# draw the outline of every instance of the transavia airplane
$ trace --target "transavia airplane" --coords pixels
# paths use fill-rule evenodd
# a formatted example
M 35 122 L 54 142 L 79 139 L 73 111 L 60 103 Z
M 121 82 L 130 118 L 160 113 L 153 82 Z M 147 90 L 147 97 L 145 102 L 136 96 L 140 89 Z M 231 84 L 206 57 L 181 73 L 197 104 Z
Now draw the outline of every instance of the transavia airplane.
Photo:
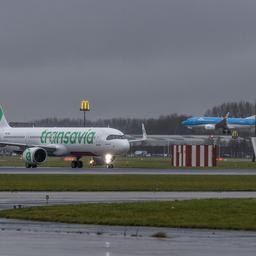
M 229 113 L 224 117 L 193 117 L 186 120 L 181 123 L 191 129 L 194 128 L 199 127 L 203 128 L 207 130 L 213 130 L 222 129 L 224 134 L 225 133 L 231 133 L 231 130 L 241 129 L 248 128 L 255 128 L 256 118 L 255 116 L 251 116 L 246 118 L 229 118 Z
M 72 168 L 83 168 L 83 162 L 79 160 L 84 156 L 91 156 L 95 162 L 106 164 L 108 168 L 113 168 L 113 162 L 116 156 L 125 155 L 130 149 L 130 143 L 144 141 L 146 140 L 146 132 L 143 124 L 142 126 L 143 134 L 143 138 L 129 141 L 121 131 L 110 128 L 27 128 L 14 128 L 10 127 L 4 115 L 3 109 L 0 105 L 0 147 L 11 146 L 18 147 L 27 168 L 35 168 L 39 165 L 47 161 L 47 156 L 72 156 L 77 159 L 70 164 Z

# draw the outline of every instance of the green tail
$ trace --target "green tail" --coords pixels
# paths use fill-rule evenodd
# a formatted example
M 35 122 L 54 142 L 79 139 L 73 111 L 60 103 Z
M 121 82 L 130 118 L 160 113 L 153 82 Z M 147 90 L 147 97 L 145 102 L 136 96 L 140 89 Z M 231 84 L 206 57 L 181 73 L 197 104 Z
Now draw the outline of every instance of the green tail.
M 5 117 L 3 109 L 1 105 L 0 106 L 0 128 L 5 128 L 9 127 L 9 125 Z

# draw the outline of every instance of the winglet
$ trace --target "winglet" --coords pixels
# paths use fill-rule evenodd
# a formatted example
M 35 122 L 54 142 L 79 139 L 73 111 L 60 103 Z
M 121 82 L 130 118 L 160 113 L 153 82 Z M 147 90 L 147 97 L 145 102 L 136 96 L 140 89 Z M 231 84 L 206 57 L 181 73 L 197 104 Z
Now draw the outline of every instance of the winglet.
M 147 140 L 147 135 L 144 123 L 142 123 L 142 130 L 143 140 Z
M 227 113 L 224 118 L 226 119 L 229 118 L 230 114 L 230 112 L 227 112 Z
M 138 143 L 138 142 L 142 143 L 148 139 L 147 136 L 146 130 L 144 125 L 142 122 L 142 138 L 129 140 L 129 143 L 132 143 L 130 144 L 134 143 Z
M 5 117 L 3 109 L 1 105 L 0 106 L 0 128 L 6 128 L 10 127 Z

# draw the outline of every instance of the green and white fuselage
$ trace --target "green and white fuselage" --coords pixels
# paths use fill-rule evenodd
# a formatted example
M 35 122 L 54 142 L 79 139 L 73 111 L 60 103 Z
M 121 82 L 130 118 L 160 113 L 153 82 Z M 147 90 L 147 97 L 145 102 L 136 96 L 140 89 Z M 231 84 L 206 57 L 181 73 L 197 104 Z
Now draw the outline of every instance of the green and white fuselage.
M 94 127 L 88 128 L 13 128 L 9 126 L 5 118 L 2 108 L 0 106 L 0 146 L 15 146 L 20 148 L 23 152 L 23 159 L 33 167 L 33 163 L 35 166 L 41 162 L 33 158 L 38 157 L 38 160 L 42 160 L 48 156 L 71 156 L 76 157 L 78 163 L 79 159 L 84 156 L 89 156 L 105 158 L 107 156 L 109 164 L 115 156 L 124 155 L 130 150 L 130 144 L 121 131 L 110 128 L 98 128 Z

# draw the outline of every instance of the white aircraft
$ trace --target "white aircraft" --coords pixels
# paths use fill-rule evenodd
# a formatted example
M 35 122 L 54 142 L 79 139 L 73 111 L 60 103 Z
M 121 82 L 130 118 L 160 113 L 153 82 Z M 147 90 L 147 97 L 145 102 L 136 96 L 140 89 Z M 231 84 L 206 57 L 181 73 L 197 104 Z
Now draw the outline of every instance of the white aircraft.
M 19 147 L 23 159 L 27 168 L 35 168 L 39 165 L 47 161 L 47 156 L 72 156 L 77 159 L 70 164 L 72 168 L 83 168 L 83 163 L 80 159 L 84 156 L 92 156 L 95 162 L 104 162 L 108 168 L 113 168 L 113 162 L 116 156 L 125 155 L 130 149 L 130 143 L 147 140 L 144 125 L 143 126 L 143 138 L 129 141 L 121 131 L 110 128 L 50 128 L 13 128 L 9 126 L 4 114 L 3 108 L 0 106 L 0 147 L 11 146 Z

